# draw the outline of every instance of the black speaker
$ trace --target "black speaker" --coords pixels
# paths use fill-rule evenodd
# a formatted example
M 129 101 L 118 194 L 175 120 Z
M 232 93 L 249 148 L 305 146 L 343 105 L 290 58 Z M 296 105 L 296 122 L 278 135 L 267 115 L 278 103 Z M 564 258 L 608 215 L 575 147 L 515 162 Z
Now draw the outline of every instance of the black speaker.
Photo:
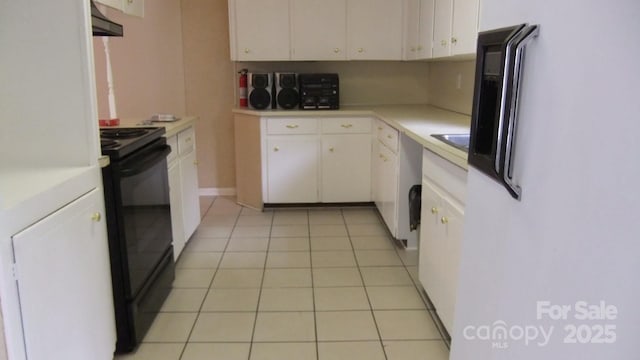
M 249 107 L 253 109 L 262 110 L 269 108 L 272 102 L 272 95 L 271 91 L 272 85 L 272 73 L 248 73 L 248 99 Z
M 277 107 L 281 109 L 292 109 L 298 106 L 300 98 L 298 89 L 297 76 L 295 73 L 275 73 L 276 91 L 276 99 Z

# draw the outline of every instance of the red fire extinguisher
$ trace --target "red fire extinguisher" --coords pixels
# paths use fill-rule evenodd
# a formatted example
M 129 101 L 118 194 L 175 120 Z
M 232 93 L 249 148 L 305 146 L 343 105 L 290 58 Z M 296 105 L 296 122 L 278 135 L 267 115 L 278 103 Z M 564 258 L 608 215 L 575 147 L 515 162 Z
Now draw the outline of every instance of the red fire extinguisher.
M 247 69 L 243 69 L 238 73 L 240 74 L 239 79 L 239 107 L 245 108 L 248 107 L 248 80 L 247 75 L 248 71 Z

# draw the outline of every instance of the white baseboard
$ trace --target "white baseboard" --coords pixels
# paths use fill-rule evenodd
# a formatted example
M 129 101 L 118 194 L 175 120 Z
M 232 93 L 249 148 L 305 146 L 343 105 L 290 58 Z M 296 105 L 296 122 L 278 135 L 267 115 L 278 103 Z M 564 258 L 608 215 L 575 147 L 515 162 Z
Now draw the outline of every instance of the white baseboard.
M 199 195 L 202 196 L 235 196 L 236 194 L 236 189 L 234 188 L 200 188 L 199 191 Z

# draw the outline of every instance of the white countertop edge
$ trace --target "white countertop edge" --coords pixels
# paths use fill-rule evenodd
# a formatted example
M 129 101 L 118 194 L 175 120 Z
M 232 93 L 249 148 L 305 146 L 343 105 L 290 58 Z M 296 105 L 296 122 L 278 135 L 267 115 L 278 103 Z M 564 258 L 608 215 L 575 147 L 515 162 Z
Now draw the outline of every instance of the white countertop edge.
M 260 110 L 235 108 L 231 111 L 236 114 L 242 114 L 263 117 L 329 117 L 352 116 L 373 116 L 385 122 L 419 143 L 424 147 L 465 170 L 468 170 L 467 153 L 432 137 L 431 134 L 448 133 L 462 133 L 469 132 L 470 116 L 429 105 L 373 105 L 371 106 L 346 106 L 338 110 Z

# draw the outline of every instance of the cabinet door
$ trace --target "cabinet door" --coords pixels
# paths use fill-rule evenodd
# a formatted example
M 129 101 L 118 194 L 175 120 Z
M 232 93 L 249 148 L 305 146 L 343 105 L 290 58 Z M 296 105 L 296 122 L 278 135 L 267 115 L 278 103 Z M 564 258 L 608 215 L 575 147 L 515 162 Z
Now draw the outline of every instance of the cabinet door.
M 462 236 L 463 220 L 462 206 L 447 196 L 443 195 L 430 182 L 423 180 L 422 185 L 422 196 L 420 242 L 419 265 L 419 279 L 434 305 L 439 316 L 448 331 L 452 331 L 457 285 L 457 277 L 459 265 L 460 244 Z
M 420 17 L 419 27 L 418 44 L 416 50 L 418 59 L 424 59 L 431 58 L 433 53 L 434 23 L 434 14 L 435 8 L 434 0 L 420 0 L 420 7 L 419 11 Z
M 313 203 L 318 202 L 318 141 L 317 136 L 292 135 L 290 136 L 271 136 L 267 138 L 266 156 L 267 160 L 267 202 L 272 203 Z
M 12 237 L 26 351 L 28 359 L 90 359 L 112 360 L 115 347 L 115 326 L 109 254 L 104 215 L 103 196 L 101 189 L 94 190 Z
M 380 197 L 379 201 L 381 205 L 379 209 L 384 220 L 393 236 L 397 236 L 397 200 L 398 182 L 397 155 L 385 146 L 380 144 L 379 148 L 380 174 Z
M 383 163 L 381 151 L 381 146 L 383 146 L 378 140 L 374 138 L 372 148 L 372 156 L 371 160 L 372 170 L 371 174 L 372 178 L 372 199 L 379 211 L 382 212 L 382 183 L 383 183 L 382 179 Z
M 170 191 L 170 200 L 171 212 L 172 230 L 174 254 L 174 260 L 177 260 L 184 247 L 186 242 L 184 228 L 182 197 L 182 187 L 179 161 L 169 165 L 168 172 L 168 176 Z
M 405 24 L 404 45 L 404 60 L 414 60 L 418 58 L 417 47 L 418 47 L 420 28 L 420 0 L 405 0 L 404 20 Z
M 451 41 L 451 51 L 452 55 L 468 54 L 472 54 L 476 52 L 477 31 L 478 23 L 478 12 L 479 0 L 454 0 L 453 11 L 453 19 Z
M 346 60 L 346 0 L 292 0 L 292 58 L 296 60 Z
M 453 0 L 435 0 L 434 11 L 434 16 L 433 53 L 433 57 L 440 57 L 449 56 L 451 46 L 450 42 L 453 10 Z
M 321 156 L 322 162 L 322 185 L 321 190 L 322 202 L 360 202 L 371 201 L 371 134 L 346 134 L 344 135 L 323 135 Z
M 184 226 L 184 233 L 185 241 L 187 241 L 195 231 L 200 222 L 199 193 L 197 171 L 196 151 L 195 149 L 188 154 L 182 157 L 180 161 L 181 182 L 182 190 L 182 202 Z
M 243 61 L 266 60 L 290 60 L 290 45 L 289 0 L 230 0 L 229 4 L 230 8 L 230 31 L 232 47 L 232 59 Z
M 358 60 L 402 60 L 403 0 L 347 0 L 347 31 L 348 37 L 349 59 Z

